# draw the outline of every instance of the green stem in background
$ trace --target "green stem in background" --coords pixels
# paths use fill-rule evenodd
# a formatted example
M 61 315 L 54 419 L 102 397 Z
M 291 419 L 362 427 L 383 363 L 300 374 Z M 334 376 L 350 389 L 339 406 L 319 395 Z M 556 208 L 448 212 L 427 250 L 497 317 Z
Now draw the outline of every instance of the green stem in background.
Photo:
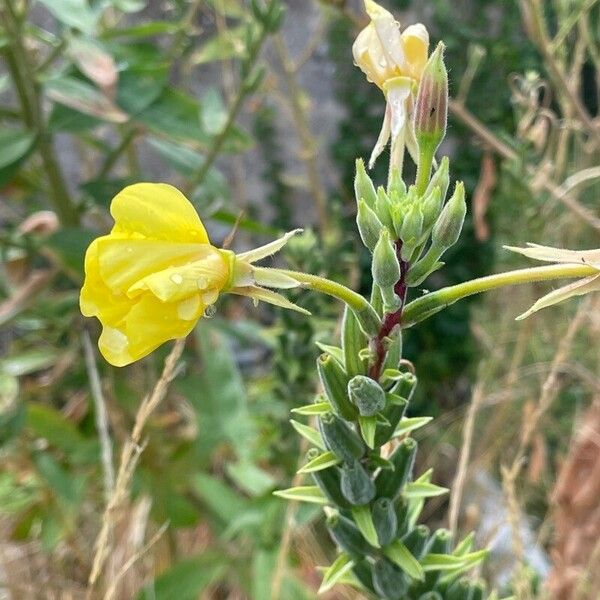
M 191 176 L 186 186 L 186 190 L 188 193 L 201 184 L 218 156 L 237 118 L 239 112 L 246 97 L 254 90 L 254 85 L 250 84 L 254 74 L 253 69 L 260 51 L 269 31 L 266 26 L 261 25 L 260 32 L 257 38 L 248 50 L 248 55 L 244 62 L 245 70 L 246 75 L 241 82 L 237 93 L 232 103 L 225 123 L 219 134 L 213 139 L 211 147 L 202 164 Z
M 380 324 L 380 320 L 371 304 L 361 295 L 347 287 L 343 285 L 325 278 L 292 270 L 278 269 L 278 272 L 291 277 L 311 289 L 328 295 L 337 298 L 349 306 L 354 312 L 367 333 L 375 334 L 379 330 Z
M 7 65 L 21 104 L 25 125 L 37 134 L 38 138 L 37 143 L 38 149 L 49 185 L 49 194 L 61 221 L 65 225 L 75 225 L 78 221 L 77 211 L 71 200 L 59 163 L 56 159 L 51 136 L 46 129 L 39 92 L 36 83 L 35 74 L 23 44 L 24 36 L 21 25 L 23 20 L 18 16 L 11 0 L 5 0 L 4 5 L 5 9 L 2 13 L 7 31 L 10 37 L 10 43 L 4 51 Z
M 577 278 L 598 274 L 598 270 L 590 266 L 570 264 L 562 265 L 562 264 L 516 270 L 484 277 L 441 289 L 423 296 L 407 304 L 403 312 L 402 323 L 403 327 L 409 327 L 463 298 L 482 292 L 506 286 L 565 278 Z

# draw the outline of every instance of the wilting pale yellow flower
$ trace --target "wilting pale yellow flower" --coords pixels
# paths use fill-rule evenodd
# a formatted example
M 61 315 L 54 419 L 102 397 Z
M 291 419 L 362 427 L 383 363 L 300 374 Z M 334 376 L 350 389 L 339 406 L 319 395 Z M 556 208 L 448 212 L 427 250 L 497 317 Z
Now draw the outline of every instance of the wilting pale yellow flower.
M 205 229 L 193 206 L 177 188 L 164 184 L 140 183 L 125 188 L 111 202 L 111 213 L 116 223 L 110 233 L 94 240 L 87 250 L 85 261 L 85 279 L 80 296 L 80 308 L 84 316 L 96 316 L 104 327 L 98 343 L 101 352 L 108 362 L 116 366 L 123 366 L 143 357 L 168 340 L 187 336 L 208 306 L 214 304 L 221 292 L 231 292 L 305 312 L 278 294 L 262 287 L 288 288 L 300 285 L 295 280 L 275 269 L 256 267 L 253 263 L 278 251 L 295 231 L 265 246 L 239 255 L 211 245 Z
M 359 34 L 354 43 L 352 48 L 354 60 L 370 81 L 374 83 L 385 92 L 387 83 L 397 77 L 406 77 L 418 81 L 427 62 L 429 38 L 426 28 L 421 24 L 410 25 L 401 33 L 399 24 L 391 13 L 372 0 L 365 0 L 365 9 L 371 21 Z
M 412 110 L 412 103 L 417 91 L 419 82 L 428 58 L 429 36 L 425 27 L 421 24 L 411 25 L 401 32 L 399 24 L 391 13 L 372 0 L 364 0 L 366 11 L 371 21 L 359 34 L 353 45 L 353 56 L 355 62 L 367 76 L 368 80 L 374 83 L 384 92 L 387 103 L 383 126 L 369 162 L 371 167 L 391 137 L 393 150 L 395 140 L 403 136 L 411 152 L 412 131 L 404 132 L 411 127 L 408 118 Z M 398 153 L 404 154 L 404 142 L 397 147 Z M 392 160 L 401 166 L 401 156 L 395 156 Z
M 586 265 L 598 270 L 598 274 L 585 277 L 553 291 L 536 301 L 530 309 L 517 318 L 524 319 L 539 310 L 553 305 L 572 297 L 581 295 L 600 290 L 600 249 L 577 251 L 543 246 L 529 243 L 527 248 L 505 246 L 505 248 L 537 260 L 562 264 L 579 265 Z

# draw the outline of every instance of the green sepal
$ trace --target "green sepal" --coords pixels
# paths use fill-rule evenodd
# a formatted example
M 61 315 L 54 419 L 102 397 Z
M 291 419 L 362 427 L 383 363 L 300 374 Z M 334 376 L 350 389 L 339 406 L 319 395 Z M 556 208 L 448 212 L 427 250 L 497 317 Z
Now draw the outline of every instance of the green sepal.
M 398 528 L 398 521 L 395 508 L 393 503 L 389 498 L 380 497 L 374 501 L 371 513 L 372 515 L 372 520 L 380 546 L 386 546 L 395 539 Z
M 375 497 L 375 486 L 373 481 L 370 476 L 361 464 L 356 460 L 350 463 L 345 463 L 341 468 L 341 490 L 344 497 L 353 505 L 362 505 L 367 504 Z
M 324 573 L 321 585 L 318 590 L 318 594 L 328 591 L 341 581 L 346 574 L 352 570 L 355 564 L 351 557 L 347 553 L 342 552 Z
M 359 416 L 358 421 L 362 437 L 365 442 L 370 449 L 375 449 L 375 439 L 378 421 L 377 416 Z
M 434 417 L 406 417 L 402 418 L 396 428 L 392 437 L 400 437 L 408 434 L 428 424 Z
M 380 546 L 377 532 L 375 528 L 370 508 L 367 504 L 359 506 L 354 506 L 351 511 L 355 523 L 363 536 L 371 546 L 379 548 Z
M 321 433 L 312 427 L 306 425 L 292 419 L 291 418 L 290 422 L 293 427 L 296 431 L 298 433 L 312 444 L 322 449 L 323 450 L 327 450 L 325 443 L 322 437 Z
M 291 409 L 292 413 L 303 415 L 305 416 L 320 415 L 331 412 L 332 408 L 329 402 L 324 401 L 322 402 L 317 402 L 299 407 Z
M 338 465 L 341 461 L 332 451 L 327 451 L 311 459 L 308 463 L 298 470 L 298 473 L 309 473 L 326 469 L 332 466 Z
M 403 491 L 403 489 L 412 476 L 417 448 L 417 442 L 411 438 L 407 438 L 401 442 L 390 457 L 389 457 L 394 466 L 394 471 L 383 471 L 378 474 L 376 481 L 377 495 L 395 500 Z
M 326 447 L 344 461 L 350 463 L 364 456 L 366 448 L 359 435 L 344 421 L 338 417 L 332 414 L 326 414 L 319 417 L 319 424 L 321 435 Z
M 358 410 L 350 401 L 347 394 L 348 377 L 339 362 L 327 354 L 322 354 L 317 360 L 317 367 L 320 379 L 328 399 L 332 406 L 336 414 L 350 421 L 354 420 L 358 414 Z
M 421 581 L 425 579 L 425 573 L 421 565 L 417 559 L 400 540 L 396 540 L 391 544 L 384 548 L 384 554 L 407 574 L 412 578 Z
M 298 486 L 282 490 L 278 490 L 273 493 L 274 495 L 288 500 L 319 504 L 323 505 L 328 503 L 327 499 L 318 486 Z

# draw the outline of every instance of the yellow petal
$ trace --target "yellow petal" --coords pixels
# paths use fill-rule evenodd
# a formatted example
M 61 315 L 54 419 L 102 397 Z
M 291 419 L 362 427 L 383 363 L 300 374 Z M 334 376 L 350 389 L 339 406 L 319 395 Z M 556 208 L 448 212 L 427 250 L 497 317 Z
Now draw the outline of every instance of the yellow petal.
M 80 309 L 84 316 L 102 316 L 102 321 L 106 323 L 116 323 L 120 321 L 129 309 L 129 299 L 123 294 L 114 294 L 101 278 L 98 251 L 100 241 L 107 238 L 98 238 L 91 243 L 86 253 L 85 260 L 85 280 L 80 295 Z
M 100 275 L 103 280 L 113 292 L 126 293 L 134 284 L 155 272 L 161 271 L 170 267 L 188 264 L 204 256 L 204 249 L 211 247 L 205 244 L 179 243 L 146 239 L 129 239 L 117 238 L 112 234 L 98 239 L 98 256 Z
M 114 197 L 111 204 L 111 213 L 115 221 L 114 232 L 157 240 L 164 240 L 195 243 L 209 243 L 208 237 L 205 229 L 194 207 L 179 190 L 167 184 L 149 183 L 139 183 L 127 187 Z
M 406 75 L 418 80 L 420 79 L 428 57 L 429 41 L 429 36 L 427 30 L 421 23 L 408 26 L 401 35 L 402 39 L 406 61 Z
M 364 72 L 367 77 L 368 81 L 375 83 L 378 87 L 382 88 L 387 78 L 395 74 L 393 65 L 390 65 L 382 47 L 373 23 L 371 23 L 361 31 L 357 37 L 352 47 L 353 56 L 355 64 Z
M 118 326 L 105 326 L 98 342 L 99 348 L 105 359 L 114 366 L 124 366 L 142 358 L 167 341 L 183 337 L 189 334 L 202 314 L 205 307 L 202 303 L 189 300 L 184 301 L 184 305 L 180 302 L 162 302 L 150 294 L 144 294 L 131 304 L 130 310 Z
M 229 277 L 229 269 L 228 264 L 217 249 L 208 245 L 201 245 L 202 255 L 198 260 L 179 266 L 170 267 L 153 273 L 141 279 L 128 289 L 128 295 L 134 296 L 136 292 L 149 291 L 162 301 L 167 302 L 179 301 L 194 295 L 211 290 L 220 291 L 225 285 Z
M 584 250 L 579 251 L 549 247 L 541 245 L 529 243 L 527 248 L 505 246 L 503 248 L 516 252 L 533 259 L 550 262 L 562 263 L 585 264 L 600 269 L 600 249 Z

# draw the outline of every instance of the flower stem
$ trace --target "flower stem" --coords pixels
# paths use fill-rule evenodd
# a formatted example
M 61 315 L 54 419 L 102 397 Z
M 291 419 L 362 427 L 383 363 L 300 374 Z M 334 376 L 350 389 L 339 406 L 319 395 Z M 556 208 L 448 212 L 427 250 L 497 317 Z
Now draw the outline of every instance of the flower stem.
M 409 303 L 405 308 L 402 320 L 403 327 L 409 327 L 426 318 L 459 300 L 468 296 L 493 289 L 512 285 L 565 278 L 583 277 L 598 274 L 598 270 L 586 265 L 565 264 L 546 266 L 516 270 L 484 277 L 441 289 L 423 296 Z
M 367 333 L 376 333 L 380 327 L 380 320 L 372 306 L 364 297 L 345 286 L 341 284 L 316 275 L 308 274 L 292 270 L 278 269 L 279 272 L 289 276 L 313 290 L 321 292 L 336 298 L 348 305 L 355 313 L 361 324 Z

